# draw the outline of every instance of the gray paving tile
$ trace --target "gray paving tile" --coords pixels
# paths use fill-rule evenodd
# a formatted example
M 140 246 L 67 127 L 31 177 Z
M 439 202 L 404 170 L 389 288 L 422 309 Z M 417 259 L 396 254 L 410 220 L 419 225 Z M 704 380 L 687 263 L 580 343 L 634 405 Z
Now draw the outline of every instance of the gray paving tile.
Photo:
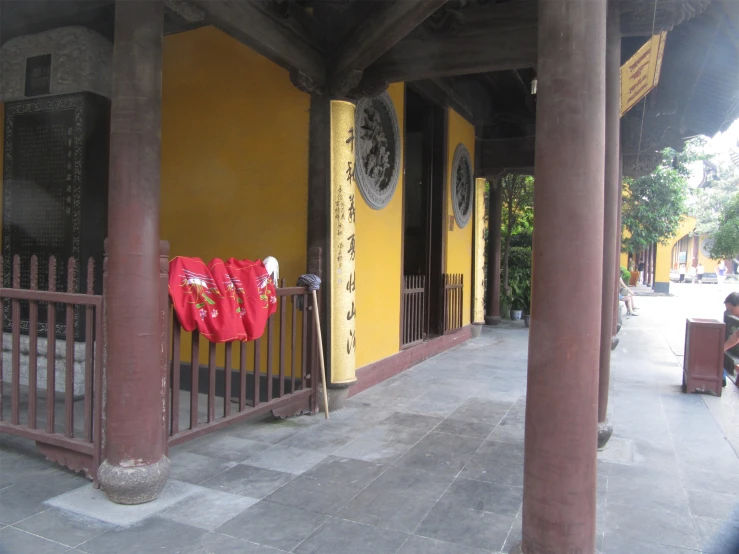
M 725 474 L 719 477 L 715 471 L 709 470 L 710 466 L 697 468 L 695 467 L 680 467 L 680 473 L 686 488 L 690 490 L 701 490 L 723 494 L 731 494 L 739 496 L 739 473 L 733 474 Z
M 618 533 L 610 534 L 607 533 L 604 538 L 602 554 L 687 554 L 695 553 L 700 551 L 680 548 L 676 547 L 641 541 L 637 541 L 624 537 Z
M 360 460 L 331 456 L 321 462 L 305 473 L 304 476 L 354 487 L 364 487 L 378 477 L 386 467 L 385 465 L 373 462 L 367 462 Z
M 147 554 L 162 553 L 177 553 L 196 542 L 205 532 L 204 530 L 159 518 L 152 517 L 137 525 L 124 529 L 108 531 L 79 546 L 78 549 L 91 554 L 108 554 L 119 552 Z
M 296 477 L 292 474 L 275 471 L 243 464 L 239 464 L 231 469 L 203 482 L 201 486 L 224 492 L 260 499 L 268 495 Z
M 17 479 L 27 479 L 34 480 L 50 474 L 56 474 L 60 470 L 59 466 L 39 456 L 35 453 L 22 454 L 15 451 L 9 451 L 0 458 L 0 472 L 9 477 Z
M 15 524 L 15 527 L 44 538 L 71 547 L 75 547 L 102 533 L 117 528 L 113 525 L 108 524 L 95 519 L 55 508 L 51 508 Z
M 357 436 L 349 444 L 334 453 L 337 456 L 373 462 L 386 463 L 392 463 L 410 450 L 412 446 L 422 439 L 427 434 L 423 430 L 396 425 L 386 424 L 381 424 L 370 430 Z
M 690 509 L 693 515 L 701 517 L 724 520 L 731 520 L 739 515 L 739 496 L 696 490 L 689 490 L 688 493 Z
M 5 554 L 55 554 L 67 552 L 69 547 L 34 535 L 12 527 L 6 527 L 0 530 L 0 553 Z
M 391 492 L 374 489 L 366 489 L 340 510 L 338 516 L 345 519 L 378 527 L 411 534 L 430 511 L 434 505 L 433 501 L 410 496 L 402 496 Z
M 170 478 L 194 484 L 199 484 L 235 466 L 237 462 L 232 462 L 214 458 L 199 454 L 184 451 L 179 453 L 171 459 L 170 473 Z
M 276 549 L 225 535 L 211 532 L 199 538 L 196 543 L 188 546 L 178 554 L 279 554 L 286 551 Z
M 472 456 L 459 476 L 460 478 L 464 478 L 521 487 L 523 484 L 523 478 L 524 472 L 522 463 L 515 463 L 508 460 L 501 460 L 496 453 L 483 452 L 479 452 Z
M 441 498 L 440 502 L 449 503 L 466 508 L 490 512 L 513 517 L 519 512 L 523 497 L 523 489 L 502 484 L 458 478 L 454 481 Z
M 499 551 L 502 547 L 514 522 L 514 518 L 482 511 L 472 510 L 446 503 L 438 503 L 415 531 L 415 534 L 456 544 L 495 551 Z
M 417 536 L 411 536 L 397 554 L 486 554 L 490 551 L 469 547 Z
M 739 551 L 739 521 L 735 520 L 731 521 L 725 521 L 706 518 L 696 517 L 695 522 L 700 534 L 700 550 L 706 554 L 733 554 Z
M 231 462 L 241 462 L 271 447 L 269 443 L 256 441 L 222 434 L 213 434 L 197 439 L 188 449 L 188 451 L 208 457 Z
M 231 426 L 222 432 L 231 436 L 273 444 L 276 444 L 290 437 L 304 429 L 304 426 L 297 425 L 291 420 L 272 420 L 262 421 Z
M 398 466 L 411 468 L 441 474 L 454 476 L 459 473 L 470 458 L 476 451 L 482 443 L 482 439 L 478 438 L 465 437 L 432 432 L 425 437 L 397 462 Z
M 389 468 L 367 487 L 367 491 L 388 492 L 406 496 L 411 496 L 432 501 L 437 501 L 452 482 L 455 477 L 434 474 L 408 467 L 398 467 L 394 466 Z
M 331 482 L 300 476 L 276 491 L 266 498 L 267 501 L 287 506 L 297 507 L 328 515 L 335 514 L 340 508 L 346 504 L 359 492 L 360 488 L 346 485 L 341 485 Z
M 331 454 L 347 444 L 351 441 L 353 437 L 332 431 L 336 427 L 320 426 L 315 426 L 300 432 L 280 442 L 280 447 L 291 447 Z
M 247 462 L 250 465 L 267 469 L 298 475 L 313 468 L 314 466 L 328 457 L 328 454 L 312 450 L 308 450 L 284 446 L 281 443 L 272 447 L 249 458 Z
M 0 490 L 0 523 L 12 524 L 48 509 L 43 503 L 47 500 L 55 496 L 55 491 L 43 486 L 35 484 L 31 482 L 19 480 L 13 485 L 4 489 Z
M 612 471 L 608 477 L 608 487 L 607 500 L 609 504 L 618 504 L 665 511 L 686 515 L 690 514 L 687 495 L 680 482 L 674 476 L 662 475 L 658 473 L 647 472 L 645 468 L 639 468 L 638 471 L 632 471 L 625 475 Z
M 415 428 L 426 431 L 430 431 L 433 429 L 443 421 L 443 419 L 439 417 L 425 415 L 421 414 L 400 412 L 397 412 L 384 420 L 384 423 L 398 425 Z
M 259 500 L 254 498 L 203 488 L 182 501 L 172 506 L 159 514 L 162 518 L 211 531 L 258 502 Z
M 407 538 L 406 534 L 338 519 L 332 518 L 293 551 L 297 554 L 395 554 Z
M 507 413 L 513 403 L 501 402 L 478 398 L 471 398 L 460 405 L 449 418 L 452 419 L 477 423 L 483 423 L 497 425 Z
M 261 501 L 230 520 L 216 530 L 219 533 L 247 540 L 258 544 L 272 547 L 287 551 L 291 551 L 327 520 L 323 515 L 301 508 L 295 508 L 272 503 L 267 501 Z
M 632 505 L 628 506 L 608 504 L 606 508 L 606 519 L 605 534 L 619 534 L 625 539 L 655 543 L 663 545 L 694 549 L 698 548 L 698 532 L 692 518 L 688 516 L 660 510 L 648 509 Z
M 489 436 L 495 427 L 495 424 L 470 422 L 447 418 L 434 429 L 435 432 L 485 439 Z

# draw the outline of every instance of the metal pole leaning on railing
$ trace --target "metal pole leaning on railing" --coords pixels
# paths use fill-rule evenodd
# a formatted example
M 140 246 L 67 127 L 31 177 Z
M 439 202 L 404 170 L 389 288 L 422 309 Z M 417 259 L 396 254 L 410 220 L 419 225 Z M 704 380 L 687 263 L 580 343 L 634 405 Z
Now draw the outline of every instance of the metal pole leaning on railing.
M 321 328 L 320 322 L 318 301 L 316 291 L 320 289 L 321 279 L 315 275 L 307 274 L 301 276 L 297 282 L 297 286 L 305 287 L 311 292 L 313 303 L 314 320 L 316 328 L 321 374 L 323 386 L 324 410 L 325 418 L 329 420 L 329 413 L 327 393 L 327 386 Z M 307 309 L 306 305 L 303 309 Z

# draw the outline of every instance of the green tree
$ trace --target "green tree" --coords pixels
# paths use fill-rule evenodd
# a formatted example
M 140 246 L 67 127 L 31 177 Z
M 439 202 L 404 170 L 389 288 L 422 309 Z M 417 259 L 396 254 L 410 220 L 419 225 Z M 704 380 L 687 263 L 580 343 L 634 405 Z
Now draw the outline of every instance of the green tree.
M 625 228 L 630 232 L 631 236 L 623 241 L 623 249 L 628 252 L 635 253 L 642 251 L 651 244 L 663 242 L 675 236 L 686 210 L 687 200 L 687 185 L 691 172 L 690 165 L 697 160 L 696 151 L 687 146 L 683 152 L 677 152 L 669 147 L 662 152 L 663 159 L 659 166 L 650 174 L 634 179 L 626 179 L 622 211 L 622 221 Z
M 730 201 L 723 208 L 719 223 L 716 231 L 710 235 L 714 242 L 710 249 L 712 259 L 727 259 L 732 260 L 739 257 L 739 193 L 736 193 Z
M 511 239 L 514 234 L 532 231 L 534 214 L 533 205 L 533 197 L 534 177 L 527 175 L 520 175 L 508 174 L 501 179 L 503 208 L 502 217 L 502 232 L 504 239 L 502 263 L 503 267 L 503 277 L 502 288 L 506 295 L 509 291 L 509 258 L 511 247 Z
M 739 189 L 739 167 L 727 156 L 718 157 L 704 162 L 704 180 L 691 196 L 689 204 L 689 213 L 697 219 L 696 232 L 700 234 L 707 234 L 712 235 L 717 232 L 721 223 L 724 209 L 732 199 Z

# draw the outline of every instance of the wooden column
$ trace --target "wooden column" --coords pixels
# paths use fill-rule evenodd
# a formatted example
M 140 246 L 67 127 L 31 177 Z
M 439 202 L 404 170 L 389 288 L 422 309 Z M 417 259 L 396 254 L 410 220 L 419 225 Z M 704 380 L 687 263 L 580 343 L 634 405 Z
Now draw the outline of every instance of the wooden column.
M 612 303 L 614 295 L 614 275 L 617 269 L 617 255 L 616 244 L 617 236 L 620 169 L 619 165 L 620 141 L 620 60 L 621 54 L 620 9 L 615 0 L 610 0 L 608 7 L 607 38 L 605 64 L 606 76 L 606 106 L 605 110 L 606 126 L 604 194 L 604 214 L 602 298 L 599 375 L 598 412 L 598 448 L 604 447 L 613 432 L 613 425 L 607 421 L 607 413 L 610 378 L 610 360 L 613 341 L 612 324 L 613 320 Z
M 604 201 L 603 185 L 605 156 L 605 82 L 606 0 L 538 0 L 538 92 L 534 197 L 536 213 L 533 253 L 533 300 L 528 357 L 523 506 L 523 541 L 517 550 L 526 554 L 593 553 L 595 549 L 596 493 L 596 454 L 599 352 L 601 327 Z M 577 286 L 572 288 L 572 274 L 579 276 Z M 578 306 L 578 317 L 571 317 L 572 306 Z
M 500 298 L 501 242 L 502 191 L 501 179 L 497 177 L 490 181 L 490 189 L 488 203 L 488 215 L 489 221 L 488 225 L 487 282 L 488 294 L 485 321 L 487 325 L 497 325 L 501 322 L 500 309 Z
M 619 151 L 619 176 L 617 194 L 618 194 L 617 203 L 617 236 L 615 237 L 616 243 L 616 268 L 615 287 L 613 303 L 613 316 L 612 329 L 614 337 L 620 331 L 619 320 L 620 306 L 619 293 L 621 272 L 620 269 L 620 259 L 622 244 L 622 235 L 623 231 L 622 220 L 623 178 L 623 158 Z M 617 343 L 617 339 L 614 343 L 614 348 Z
M 161 342 L 159 304 L 159 245 L 161 97 L 163 2 L 156 0 L 141 2 L 117 0 L 115 11 L 115 33 L 111 112 L 108 249 L 106 304 L 107 362 L 105 438 L 106 459 L 99 470 L 99 482 L 110 499 L 121 504 L 137 504 L 154 500 L 165 485 L 170 470 L 162 428 L 166 392 L 160 369 Z
M 647 276 L 646 281 L 646 286 L 652 286 L 653 281 L 652 277 L 653 269 L 652 258 L 653 260 L 652 251 L 652 247 L 653 246 L 649 245 L 643 254 L 643 256 L 645 263 L 645 271 Z

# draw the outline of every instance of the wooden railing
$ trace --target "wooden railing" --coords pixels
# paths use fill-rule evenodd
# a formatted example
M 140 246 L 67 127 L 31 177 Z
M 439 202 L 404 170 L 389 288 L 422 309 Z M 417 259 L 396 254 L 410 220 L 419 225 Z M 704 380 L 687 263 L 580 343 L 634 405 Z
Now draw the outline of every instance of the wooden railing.
M 443 274 L 444 292 L 444 332 L 447 333 L 460 329 L 463 325 L 463 274 Z
M 311 295 L 305 287 L 276 288 L 279 309 L 268 320 L 264 335 L 253 342 L 231 342 L 217 345 L 204 338 L 196 331 L 189 333 L 183 330 L 176 315 L 172 310 L 170 337 L 169 413 L 167 417 L 170 447 L 232 424 L 270 411 L 289 408 L 287 412 L 316 411 L 317 385 L 311 354 L 316 348 L 307 348 L 315 338 Z M 207 366 L 200 365 L 201 344 L 207 351 Z M 182 360 L 183 349 L 188 360 Z M 301 301 L 303 310 L 297 309 Z M 189 349 L 184 341 L 190 341 Z
M 3 339 L 3 354 L 0 358 L 0 431 L 33 440 L 46 457 L 76 471 L 82 471 L 95 480 L 101 459 L 103 358 L 102 296 L 93 294 L 95 269 L 93 258 L 89 259 L 87 266 L 86 293 L 77 293 L 77 261 L 71 258 L 67 265 L 67 292 L 58 292 L 56 282 L 58 273 L 54 256 L 49 258 L 43 282 L 48 283 L 47 290 L 39 290 L 39 264 L 36 256 L 31 257 L 29 265 L 29 288 L 21 289 L 21 260 L 16 254 L 12 262 L 11 287 L 0 288 L 4 316 L 4 331 L 10 333 L 9 344 Z M 64 314 L 64 323 L 57 322 L 58 311 Z M 75 334 L 81 330 L 83 335 L 75 343 Z M 63 345 L 58 343 L 58 335 L 64 336 Z M 9 415 L 5 413 L 8 399 L 10 403 Z M 10 360 L 10 374 L 4 367 Z M 57 369 L 64 379 L 57 381 Z M 10 386 L 9 399 L 4 388 Z M 0 268 L 0 281 L 4 282 L 2 272 Z
M 403 348 L 412 346 L 423 342 L 425 335 L 426 293 L 426 277 L 421 275 L 403 276 L 403 284 L 401 314 L 401 347 Z

